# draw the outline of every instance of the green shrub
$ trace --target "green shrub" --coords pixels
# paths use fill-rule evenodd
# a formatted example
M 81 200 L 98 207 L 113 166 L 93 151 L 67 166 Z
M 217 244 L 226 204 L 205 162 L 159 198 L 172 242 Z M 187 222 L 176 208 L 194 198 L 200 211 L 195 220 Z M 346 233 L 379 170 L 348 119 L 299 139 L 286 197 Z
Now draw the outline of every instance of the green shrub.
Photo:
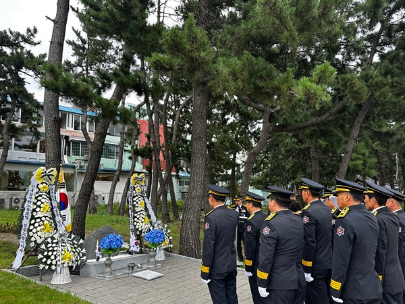
M 178 210 L 181 211 L 184 209 L 185 201 L 181 200 L 177 200 L 176 202 L 178 207 Z

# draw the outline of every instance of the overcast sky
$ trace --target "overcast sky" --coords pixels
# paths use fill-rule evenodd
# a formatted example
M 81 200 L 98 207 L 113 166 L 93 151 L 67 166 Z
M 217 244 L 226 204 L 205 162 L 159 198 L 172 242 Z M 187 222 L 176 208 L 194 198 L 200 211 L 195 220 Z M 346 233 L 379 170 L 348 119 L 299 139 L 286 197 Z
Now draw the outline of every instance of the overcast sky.
M 9 29 L 21 32 L 25 32 L 26 28 L 35 26 L 38 31 L 36 40 L 41 42 L 41 44 L 31 49 L 34 54 L 48 53 L 49 47 L 49 42 L 51 38 L 53 27 L 53 23 L 45 17 L 47 16 L 54 19 L 56 15 L 57 0 L 0 0 L 0 30 Z M 74 14 L 70 9 L 65 39 L 76 39 L 71 27 L 80 28 L 80 23 Z M 39 102 L 43 102 L 44 90 L 36 83 L 32 79 L 28 79 L 30 83 L 26 86 L 29 92 L 33 93 Z M 71 49 L 65 42 L 63 58 L 71 57 Z M 138 103 L 134 93 L 126 98 L 126 102 Z M 77 7 L 79 2 L 78 0 L 70 0 L 70 6 Z
M 57 0 L 11 0 L 0 0 L 0 30 L 9 29 L 15 30 L 24 33 L 27 27 L 36 27 L 38 31 L 36 40 L 41 42 L 41 44 L 31 49 L 34 54 L 48 53 L 50 39 L 52 34 L 53 24 L 50 20 L 46 19 L 46 17 L 55 18 L 57 5 Z M 77 19 L 71 11 L 68 17 L 68 22 L 66 32 L 66 39 L 74 39 L 74 35 L 72 30 L 72 26 L 79 28 L 80 25 Z M 31 83 L 26 87 L 30 92 L 34 93 L 38 101 L 43 102 L 43 89 L 39 87 L 39 83 L 35 83 L 31 80 L 27 80 Z M 65 43 L 64 52 L 64 58 L 70 56 L 71 51 Z M 78 6 L 78 0 L 70 0 L 70 6 Z

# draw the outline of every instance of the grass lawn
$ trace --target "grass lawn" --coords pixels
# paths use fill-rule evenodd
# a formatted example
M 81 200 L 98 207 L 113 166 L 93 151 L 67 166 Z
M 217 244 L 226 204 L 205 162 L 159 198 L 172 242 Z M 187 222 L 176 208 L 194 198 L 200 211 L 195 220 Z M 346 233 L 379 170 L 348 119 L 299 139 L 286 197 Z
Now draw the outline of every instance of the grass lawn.
M 30 304 L 36 303 L 40 304 L 45 303 L 81 304 L 90 303 L 87 301 L 81 300 L 81 299 L 68 293 L 63 293 L 44 285 L 41 285 L 29 279 L 4 271 L 0 271 L 0 303 L 21 304 L 31 303 Z

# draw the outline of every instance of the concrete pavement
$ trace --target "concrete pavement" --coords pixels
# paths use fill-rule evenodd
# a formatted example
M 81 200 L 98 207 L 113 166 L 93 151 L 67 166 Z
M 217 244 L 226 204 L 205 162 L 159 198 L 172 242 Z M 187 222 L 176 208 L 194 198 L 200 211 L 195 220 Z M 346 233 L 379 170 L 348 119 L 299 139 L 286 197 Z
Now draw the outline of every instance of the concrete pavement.
M 43 283 L 51 286 L 57 289 L 74 294 L 90 302 L 103 304 L 116 303 L 128 304 L 131 303 L 150 303 L 181 304 L 192 303 L 197 304 L 208 303 L 212 303 L 207 286 L 200 279 L 200 270 L 201 260 L 185 257 L 178 255 L 166 253 L 166 260 L 157 262 L 163 265 L 159 268 L 150 270 L 164 274 L 164 277 L 159 278 L 149 281 L 134 277 L 130 274 L 109 280 L 72 275 L 71 274 L 72 282 L 64 285 L 51 285 L 52 274 L 43 276 Z M 250 292 L 248 280 L 244 273 L 244 269 L 238 268 L 237 285 L 237 293 L 240 304 L 249 304 L 253 303 Z M 31 277 L 35 280 L 39 280 L 39 276 Z

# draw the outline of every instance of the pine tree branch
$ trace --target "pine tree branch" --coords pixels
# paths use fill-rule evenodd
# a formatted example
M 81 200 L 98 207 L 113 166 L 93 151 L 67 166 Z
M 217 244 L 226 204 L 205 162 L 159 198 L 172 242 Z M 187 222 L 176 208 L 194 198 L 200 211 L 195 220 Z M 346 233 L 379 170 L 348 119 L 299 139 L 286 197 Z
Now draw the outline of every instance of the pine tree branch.
M 308 121 L 289 126 L 285 127 L 279 126 L 273 126 L 273 131 L 276 132 L 291 132 L 306 128 L 315 126 L 323 122 L 344 108 L 350 99 L 351 95 L 349 94 L 333 108 L 323 115 L 314 119 L 308 120 Z

